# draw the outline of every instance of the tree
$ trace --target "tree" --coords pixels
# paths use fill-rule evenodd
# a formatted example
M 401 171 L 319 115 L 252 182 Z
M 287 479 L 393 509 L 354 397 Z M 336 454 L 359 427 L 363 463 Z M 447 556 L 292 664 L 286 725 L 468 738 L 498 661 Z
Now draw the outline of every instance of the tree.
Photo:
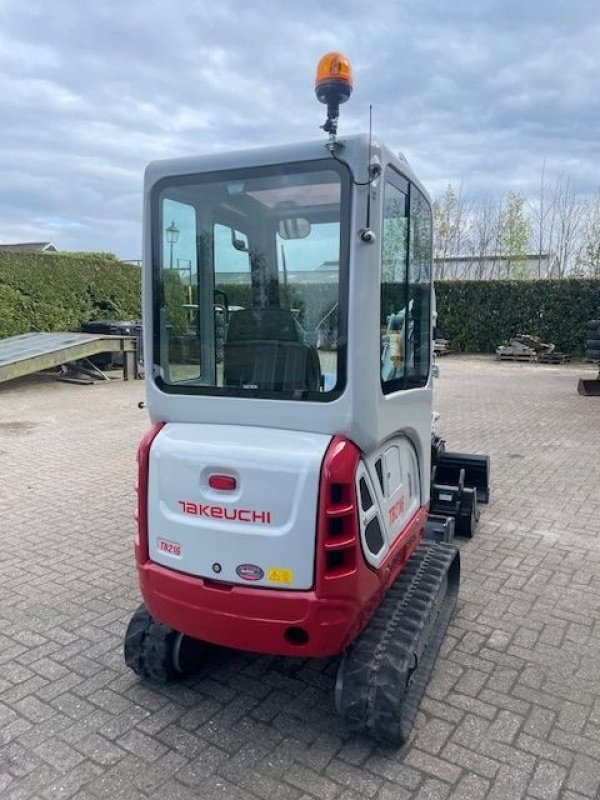
M 404 201 L 392 197 L 386 203 L 383 231 L 382 278 L 383 282 L 397 282 L 399 274 L 403 272 L 406 264 L 408 220 L 405 215 Z
M 177 335 L 181 335 L 186 333 L 188 325 L 188 321 L 185 306 L 187 299 L 186 287 L 182 282 L 180 273 L 174 269 L 168 269 L 164 268 L 162 274 L 164 289 L 165 306 L 167 317 L 167 324 L 171 326 L 172 332 Z
M 538 259 L 538 277 L 551 277 L 541 273 L 542 254 L 556 255 L 556 274 L 552 276 L 561 278 L 568 274 L 574 274 L 581 269 L 579 258 L 581 252 L 582 220 L 586 201 L 575 194 L 570 179 L 562 174 L 558 174 L 552 183 L 548 183 L 546 176 L 546 166 L 544 161 L 541 174 L 539 199 L 531 206 L 531 215 L 536 231 Z
M 577 255 L 575 271 L 583 277 L 600 278 L 600 191 L 595 196 L 588 198 L 583 205 L 581 240 L 579 251 Z
M 545 161 L 541 170 L 538 195 L 528 203 L 520 191 L 510 191 L 501 199 L 482 197 L 468 205 L 464 202 L 462 185 L 458 192 L 449 183 L 443 195 L 435 200 L 433 207 L 435 238 L 436 278 L 474 278 L 478 279 L 505 278 L 585 276 L 600 276 L 600 192 L 593 196 L 581 196 L 576 193 L 569 177 L 562 174 L 549 177 Z M 458 263 L 452 256 L 460 256 Z M 548 262 L 551 272 L 546 268 Z
M 581 201 L 575 194 L 570 179 L 563 175 L 559 175 L 556 179 L 551 198 L 550 218 L 551 222 L 548 242 L 550 251 L 556 252 L 558 263 L 558 277 L 563 278 L 574 264 L 575 258 L 578 248 L 578 237 L 581 232 Z
M 438 261 L 436 278 L 443 279 L 447 277 L 457 277 L 456 275 L 448 276 L 446 259 L 451 256 L 461 255 L 461 247 L 468 224 L 468 216 L 465 202 L 463 197 L 461 184 L 457 194 L 452 184 L 448 184 L 444 195 L 433 203 L 434 233 L 434 256 Z
M 520 193 L 509 191 L 503 204 L 500 228 L 501 253 L 506 257 L 504 278 L 522 278 L 528 276 L 525 260 L 528 252 L 530 239 L 530 224 L 525 215 L 525 199 Z
M 467 252 L 472 258 L 470 277 L 478 280 L 487 279 L 494 277 L 496 262 L 501 249 L 500 237 L 499 233 L 502 213 L 502 204 L 491 198 L 483 198 L 480 203 L 474 206 L 470 219 L 469 235 L 467 241 Z
M 540 188 L 538 201 L 530 204 L 532 223 L 532 227 L 535 231 L 537 256 L 537 278 L 544 277 L 542 267 L 542 258 L 548 251 L 545 246 L 548 211 L 546 176 L 546 161 L 544 160 L 542 166 L 540 177 Z

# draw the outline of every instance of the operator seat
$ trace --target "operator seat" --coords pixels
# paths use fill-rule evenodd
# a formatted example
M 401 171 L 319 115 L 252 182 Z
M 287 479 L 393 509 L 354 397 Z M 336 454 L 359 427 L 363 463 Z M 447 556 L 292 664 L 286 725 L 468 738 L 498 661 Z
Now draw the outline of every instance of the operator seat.
M 228 387 L 242 387 L 270 391 L 319 391 L 321 387 L 321 372 L 319 359 L 315 348 L 307 346 L 301 339 L 301 332 L 290 310 L 271 308 L 267 309 L 245 309 L 231 313 L 224 350 L 224 385 Z

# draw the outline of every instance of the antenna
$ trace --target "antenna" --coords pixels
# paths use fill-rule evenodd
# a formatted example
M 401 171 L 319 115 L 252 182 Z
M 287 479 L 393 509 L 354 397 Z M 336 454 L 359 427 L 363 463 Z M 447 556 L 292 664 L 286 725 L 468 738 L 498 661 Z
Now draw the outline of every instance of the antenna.
M 281 249 L 281 262 L 283 274 L 285 294 L 285 301 L 289 310 L 290 304 L 289 297 L 288 282 L 287 269 L 285 249 L 283 242 L 280 247 Z
M 376 239 L 376 235 L 370 226 L 371 206 L 371 184 L 381 175 L 381 166 L 377 163 L 372 163 L 372 106 L 370 103 L 369 108 L 369 136 L 367 156 L 367 180 L 364 182 L 354 182 L 355 186 L 367 186 L 366 221 L 365 226 L 359 233 L 360 237 L 363 242 L 371 244 L 375 243 Z
M 369 140 L 367 158 L 367 174 L 369 180 L 371 177 L 371 161 L 372 139 L 372 104 L 369 104 Z M 371 196 L 370 183 L 370 179 L 368 182 L 367 206 L 366 215 L 366 222 L 365 229 L 370 229 Z

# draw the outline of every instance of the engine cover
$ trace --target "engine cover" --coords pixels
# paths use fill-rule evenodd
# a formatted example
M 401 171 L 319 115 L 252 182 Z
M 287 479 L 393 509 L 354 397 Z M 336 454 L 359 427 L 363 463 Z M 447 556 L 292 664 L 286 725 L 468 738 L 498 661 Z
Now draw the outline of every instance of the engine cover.
M 318 494 L 321 464 L 331 438 L 327 435 L 245 426 L 171 423 L 164 426 L 153 442 L 150 454 L 148 489 L 148 552 L 152 561 L 177 571 L 225 583 L 287 589 L 309 589 L 313 585 Z

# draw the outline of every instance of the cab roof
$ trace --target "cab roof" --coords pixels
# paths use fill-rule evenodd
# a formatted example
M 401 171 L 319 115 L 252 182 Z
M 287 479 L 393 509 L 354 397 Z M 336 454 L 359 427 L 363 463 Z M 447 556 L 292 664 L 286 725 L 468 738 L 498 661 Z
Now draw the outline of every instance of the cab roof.
M 154 161 L 147 166 L 145 174 L 146 187 L 148 188 L 163 178 L 225 171 L 324 159 L 331 156 L 327 140 L 320 139 L 306 142 L 269 146 L 163 160 Z M 338 158 L 346 163 L 351 168 L 355 181 L 363 181 L 367 179 L 367 166 L 369 155 L 369 134 L 357 134 L 337 138 L 338 147 L 336 151 Z M 392 151 L 376 137 L 371 138 L 371 157 L 375 156 L 383 164 L 390 163 L 409 180 L 417 185 L 428 198 L 428 193 L 417 178 L 405 158 Z

